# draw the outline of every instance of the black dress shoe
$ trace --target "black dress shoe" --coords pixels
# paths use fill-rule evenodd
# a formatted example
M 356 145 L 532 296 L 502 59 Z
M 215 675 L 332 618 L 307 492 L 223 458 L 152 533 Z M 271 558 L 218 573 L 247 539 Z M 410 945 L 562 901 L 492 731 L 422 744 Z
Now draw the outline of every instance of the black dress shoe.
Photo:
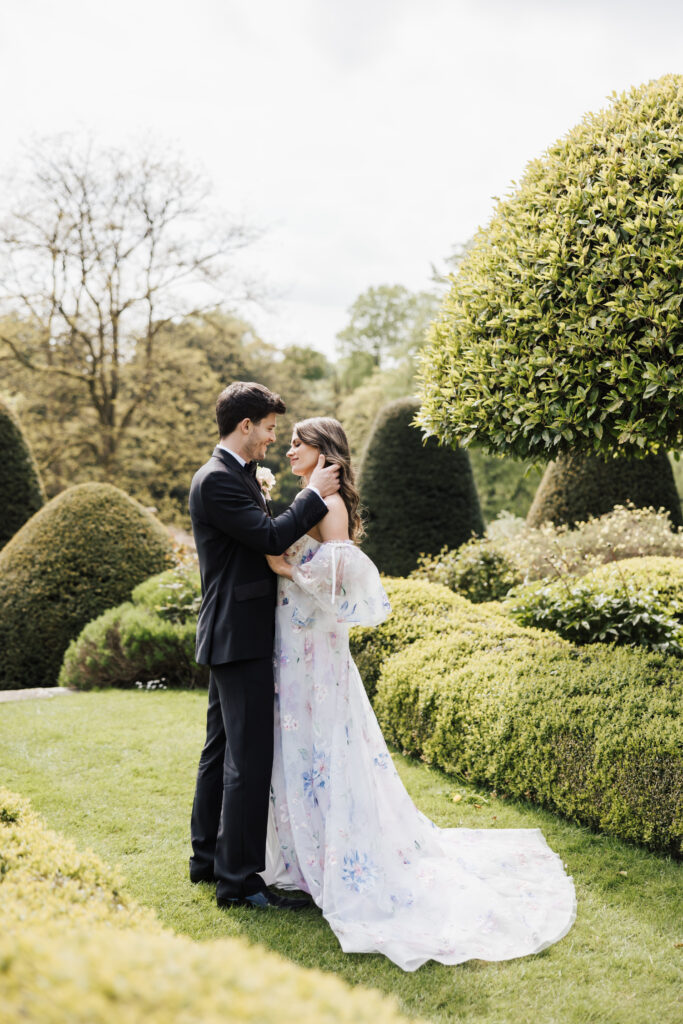
M 257 893 L 243 897 L 229 898 L 217 897 L 217 904 L 219 908 L 227 908 L 239 906 L 244 907 L 254 907 L 260 909 L 284 909 L 296 911 L 304 909 L 312 904 L 306 899 L 284 897 L 267 890 L 263 890 Z
M 213 871 L 209 870 L 201 872 L 190 871 L 190 880 L 192 884 L 197 884 L 202 882 L 213 883 L 216 881 Z

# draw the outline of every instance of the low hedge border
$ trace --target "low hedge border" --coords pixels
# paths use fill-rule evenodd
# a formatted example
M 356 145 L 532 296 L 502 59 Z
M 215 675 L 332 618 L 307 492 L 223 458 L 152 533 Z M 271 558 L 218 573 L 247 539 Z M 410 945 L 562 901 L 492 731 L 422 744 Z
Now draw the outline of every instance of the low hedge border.
M 384 665 L 377 688 L 375 709 L 387 739 L 427 762 L 491 787 L 506 796 L 529 799 L 576 821 L 659 851 L 683 854 L 683 681 L 678 658 L 604 645 L 577 648 L 547 633 L 536 631 L 536 640 L 503 641 L 497 650 L 485 635 L 468 650 L 458 633 L 426 639 L 393 656 Z
M 37 1024 L 130 1024 L 143 1020 L 152 1024 L 180 1021 L 184 1024 L 225 1024 L 226 1020 L 248 1024 L 406 1024 L 393 999 L 368 990 L 354 989 L 328 974 L 300 967 L 235 937 L 198 943 L 162 928 L 152 912 L 139 907 L 123 893 L 118 876 L 92 853 L 80 853 L 73 844 L 44 827 L 27 802 L 0 788 L 0 901 L 3 927 L 0 933 L 0 965 L 2 977 L 2 1019 Z

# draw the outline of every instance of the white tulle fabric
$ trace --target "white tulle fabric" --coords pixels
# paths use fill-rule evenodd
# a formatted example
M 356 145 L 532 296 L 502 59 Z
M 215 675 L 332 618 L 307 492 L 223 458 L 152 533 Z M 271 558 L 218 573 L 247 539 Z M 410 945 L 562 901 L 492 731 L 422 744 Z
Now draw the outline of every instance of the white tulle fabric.
M 495 962 L 541 951 L 565 935 L 576 917 L 575 889 L 558 856 L 549 849 L 540 830 L 439 829 L 415 807 L 398 776 L 348 648 L 349 624 L 376 625 L 391 612 L 375 566 L 352 542 L 323 543 L 304 536 L 287 554 L 295 567 L 293 582 L 280 577 L 276 618 L 275 660 L 276 670 L 275 746 L 265 879 L 270 884 L 307 891 L 321 909 L 345 952 L 380 952 L 409 972 L 431 959 L 450 965 L 476 958 Z

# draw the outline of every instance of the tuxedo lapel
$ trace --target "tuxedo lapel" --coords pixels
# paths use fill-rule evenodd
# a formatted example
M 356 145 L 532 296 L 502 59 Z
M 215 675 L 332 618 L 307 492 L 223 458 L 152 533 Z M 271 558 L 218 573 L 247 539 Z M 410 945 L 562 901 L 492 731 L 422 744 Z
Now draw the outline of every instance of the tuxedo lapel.
M 229 469 L 233 470 L 238 477 L 257 500 L 260 506 L 270 515 L 264 495 L 256 479 L 247 472 L 241 465 L 236 458 L 223 448 L 216 446 L 213 452 L 213 456 L 219 458 Z

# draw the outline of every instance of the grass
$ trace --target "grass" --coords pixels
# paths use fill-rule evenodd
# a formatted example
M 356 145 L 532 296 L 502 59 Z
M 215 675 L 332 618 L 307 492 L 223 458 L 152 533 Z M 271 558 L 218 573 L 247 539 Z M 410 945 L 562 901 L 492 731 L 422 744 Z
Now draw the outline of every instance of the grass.
M 408 975 L 379 955 L 345 955 L 316 908 L 292 916 L 243 910 L 218 911 L 210 885 L 191 886 L 188 880 L 189 820 L 196 766 L 204 735 L 206 694 L 196 692 L 107 692 L 1 705 L 0 710 L 0 782 L 31 799 L 50 826 L 122 868 L 133 896 L 155 909 L 167 926 L 201 941 L 236 933 L 296 962 L 334 972 L 350 982 L 396 995 L 405 1013 L 431 1020 L 483 1024 L 648 1024 L 680 1021 L 681 943 L 682 865 L 574 825 L 536 808 L 477 793 L 451 777 L 395 754 L 396 765 L 416 804 L 441 826 L 541 828 L 552 848 L 561 854 L 575 880 L 579 907 L 577 923 L 564 940 L 538 956 L 496 964 L 475 961 L 455 968 L 430 963 Z

